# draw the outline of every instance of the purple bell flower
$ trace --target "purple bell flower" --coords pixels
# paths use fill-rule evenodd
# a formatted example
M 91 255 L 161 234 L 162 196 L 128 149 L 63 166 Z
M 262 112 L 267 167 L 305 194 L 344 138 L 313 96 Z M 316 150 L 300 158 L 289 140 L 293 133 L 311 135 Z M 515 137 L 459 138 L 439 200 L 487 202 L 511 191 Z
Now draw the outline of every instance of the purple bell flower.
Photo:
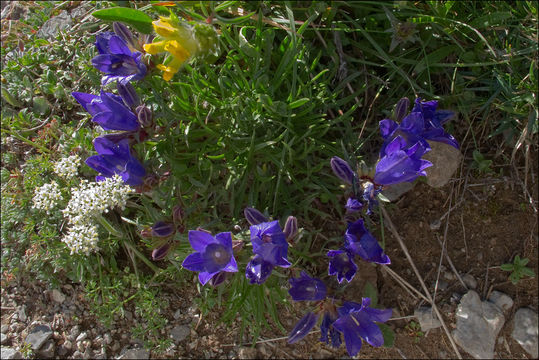
M 266 222 L 268 221 L 267 217 L 255 208 L 248 207 L 244 209 L 244 215 L 247 221 L 252 225 L 257 225 L 261 223 Z
M 233 255 L 231 232 L 218 233 L 215 237 L 203 231 L 190 230 L 188 234 L 188 238 L 192 247 L 196 252 L 187 256 L 181 265 L 186 269 L 199 272 L 199 282 L 204 285 L 215 275 L 222 271 L 229 272 L 237 272 L 238 270 L 236 262 Z
M 171 248 L 171 244 L 167 242 L 167 243 L 164 244 L 154 249 L 151 256 L 153 261 L 158 261 L 164 259 L 169 252 Z
M 358 255 L 365 261 L 383 264 L 390 264 L 390 260 L 371 233 L 365 228 L 363 219 L 359 219 L 352 223 L 348 223 L 348 227 L 345 233 L 345 249 L 349 251 L 353 254 Z
M 101 176 L 97 176 L 95 180 L 99 181 L 117 174 L 121 176 L 125 184 L 133 186 L 141 185 L 146 172 L 141 163 L 131 154 L 127 138 L 115 143 L 104 137 L 99 137 L 94 140 L 94 147 L 98 154 L 90 157 L 85 161 L 88 166 L 101 173 Z
M 294 301 L 317 301 L 325 299 L 326 295 L 326 287 L 322 280 L 315 278 L 310 277 L 306 272 L 302 271 L 299 278 L 294 278 L 288 279 L 291 287 L 288 291 Z
M 352 185 L 356 176 L 354 172 L 348 163 L 344 160 L 339 157 L 334 156 L 330 161 L 331 168 L 336 176 L 346 183 Z
M 304 338 L 312 329 L 315 325 L 318 319 L 319 315 L 312 312 L 309 312 L 299 321 L 289 335 L 288 339 L 288 343 L 292 344 Z
M 333 324 L 338 317 L 338 315 L 335 310 L 331 310 L 333 311 L 328 311 L 324 312 L 323 318 L 320 327 L 321 334 L 320 341 L 329 344 L 331 340 L 332 347 L 337 348 L 342 344 L 341 334 L 333 326 Z
M 390 185 L 405 182 L 412 182 L 420 176 L 426 176 L 425 169 L 433 164 L 429 161 L 420 159 L 427 150 L 418 140 L 413 146 L 409 147 L 405 139 L 399 135 L 388 144 L 376 166 L 376 172 L 374 178 L 375 183 L 381 185 Z
M 340 285 L 345 278 L 349 282 L 351 282 L 357 271 L 357 265 L 353 261 L 354 255 L 348 250 L 331 250 L 326 254 L 330 258 L 328 274 L 330 275 L 336 275 L 338 281 Z
M 271 262 L 265 261 L 262 255 L 255 254 L 249 262 L 246 267 L 246 277 L 250 282 L 252 284 L 262 284 L 268 279 L 271 274 L 274 266 Z
M 157 221 L 152 227 L 152 236 L 159 237 L 168 237 L 172 235 L 176 232 L 176 228 L 173 224 L 161 221 Z
M 102 79 L 102 86 L 114 81 L 118 81 L 123 84 L 133 80 L 141 80 L 146 74 L 147 70 L 145 64 L 141 61 L 142 55 L 141 51 L 132 52 L 129 48 L 125 40 L 111 32 L 107 32 L 102 34 L 97 35 L 95 44 L 99 54 L 92 59 L 92 65 L 97 69 L 106 74 Z
M 87 111 L 93 116 L 92 120 L 102 126 L 103 130 L 111 130 L 134 131 L 138 130 L 140 127 L 137 117 L 129 108 L 125 106 L 121 97 L 113 94 L 101 91 L 100 96 L 85 93 L 73 92 L 72 95 L 83 107 Z
M 384 344 L 384 340 L 382 332 L 375 322 L 386 322 L 392 315 L 392 309 L 386 309 L 382 310 L 369 307 L 370 303 L 370 298 L 362 298 L 362 305 L 354 302 L 346 302 L 338 309 L 339 317 L 332 325 L 336 330 L 343 334 L 349 356 L 355 356 L 361 349 L 363 339 L 372 346 L 379 347 Z
M 348 198 L 345 207 L 348 213 L 349 212 L 357 212 L 361 210 L 363 206 L 359 201 L 353 198 Z

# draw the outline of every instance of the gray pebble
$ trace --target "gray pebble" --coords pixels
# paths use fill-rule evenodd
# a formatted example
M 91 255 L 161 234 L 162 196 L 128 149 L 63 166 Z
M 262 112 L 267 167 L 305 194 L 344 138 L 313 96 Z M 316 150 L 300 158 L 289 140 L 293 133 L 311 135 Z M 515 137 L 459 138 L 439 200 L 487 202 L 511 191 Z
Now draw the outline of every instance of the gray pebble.
M 495 304 L 500 308 L 505 311 L 506 311 L 510 310 L 513 305 L 513 300 L 507 295 L 501 292 L 497 291 L 492 291 L 492 292 L 488 299 L 491 302 Z
M 514 318 L 513 329 L 511 336 L 516 341 L 534 358 L 538 358 L 538 342 L 539 338 L 538 323 L 538 313 L 528 308 L 520 308 L 515 314 Z
M 191 331 L 190 327 L 185 325 L 178 325 L 173 328 L 170 332 L 170 337 L 177 343 L 181 342 L 187 338 L 190 335 Z
M 49 325 L 36 325 L 32 330 L 26 337 L 25 341 L 31 345 L 33 350 L 36 351 L 40 349 L 43 345 L 52 335 L 52 331 Z
M 42 357 L 46 358 L 50 358 L 54 357 L 55 351 L 55 342 L 51 339 L 50 338 L 42 347 L 40 351 L 39 349 L 39 355 Z
M 1 333 L 1 345 L 5 345 L 9 340 L 8 336 L 3 333 Z
M 1 359 L 7 360 L 14 359 L 21 359 L 23 358 L 21 353 L 15 349 L 14 349 L 10 347 L 1 347 Z
M 6 333 L 9 331 L 9 325 L 7 324 L 2 324 L 0 330 L 1 330 L 0 332 L 5 334 Z
M 477 285 L 477 281 L 473 276 L 469 274 L 466 274 L 462 276 L 462 279 L 466 286 L 470 289 L 476 289 Z
M 88 336 L 87 332 L 83 332 L 79 334 L 76 339 L 76 342 L 80 342 L 86 339 Z

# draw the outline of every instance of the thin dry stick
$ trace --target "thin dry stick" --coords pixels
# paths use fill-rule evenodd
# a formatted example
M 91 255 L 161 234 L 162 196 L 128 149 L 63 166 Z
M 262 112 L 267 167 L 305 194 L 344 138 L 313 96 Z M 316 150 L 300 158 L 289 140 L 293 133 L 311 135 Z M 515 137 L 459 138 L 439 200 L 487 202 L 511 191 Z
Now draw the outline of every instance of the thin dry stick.
M 450 341 L 453 348 L 458 358 L 463 359 L 452 337 L 438 308 L 434 302 L 433 302 L 429 292 L 423 280 L 410 255 L 408 251 L 406 246 L 402 240 L 383 205 L 381 203 L 379 206 L 383 214 L 384 218 L 398 242 L 414 271 L 424 291 L 437 315 L 447 336 Z
M 428 302 L 428 299 L 418 290 L 414 288 L 414 287 L 388 267 L 381 267 L 382 271 L 384 271 L 393 277 L 414 299 L 418 299 L 417 298 L 410 290 L 414 291 L 417 294 L 426 301 Z
M 438 242 L 442 248 L 445 255 L 445 257 L 456 276 L 460 282 L 464 287 L 464 288 L 468 290 L 468 288 L 461 277 L 445 249 L 445 240 L 444 238 L 444 243 L 443 245 L 439 238 L 437 234 L 436 236 Z
M 288 339 L 290 337 L 286 336 L 284 337 L 274 338 L 270 339 L 262 340 L 257 341 L 255 344 L 266 343 L 282 340 Z M 247 346 L 254 345 L 252 344 L 254 343 L 245 343 L 241 344 L 230 344 L 220 345 L 223 347 L 245 346 Z M 307 334 L 313 334 L 318 333 L 321 331 L 319 330 L 313 330 L 315 331 L 311 331 Z
M 464 225 L 463 214 L 461 214 L 461 218 L 460 216 L 462 228 L 463 234 L 463 238 L 465 249 L 466 259 L 468 259 L 468 251 L 466 239 L 465 227 Z

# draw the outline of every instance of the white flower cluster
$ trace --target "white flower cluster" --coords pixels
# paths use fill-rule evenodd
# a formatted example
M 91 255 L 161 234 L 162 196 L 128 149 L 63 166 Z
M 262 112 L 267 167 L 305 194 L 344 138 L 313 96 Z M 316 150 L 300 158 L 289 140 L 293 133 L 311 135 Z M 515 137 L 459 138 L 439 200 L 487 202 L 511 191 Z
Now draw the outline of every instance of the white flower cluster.
M 62 198 L 59 186 L 54 180 L 52 182 L 35 189 L 35 194 L 33 198 L 33 208 L 41 210 L 45 210 L 48 214 L 55 207 Z
M 124 184 L 121 176 L 115 175 L 114 177 L 108 178 L 100 182 L 90 182 L 83 180 L 78 188 L 71 188 L 72 196 L 66 208 L 62 211 L 70 223 L 74 225 L 84 224 L 90 221 L 94 215 L 98 215 L 106 212 L 115 207 L 125 208 L 128 195 L 134 191 L 132 188 Z
M 82 253 L 86 255 L 93 251 L 97 250 L 97 244 L 99 239 L 96 225 L 90 223 L 73 226 L 65 236 L 62 240 L 67 246 L 71 251 L 72 255 L 76 253 L 80 254 Z
M 130 186 L 125 185 L 121 177 L 117 175 L 100 182 L 90 182 L 82 180 L 80 186 L 71 189 L 72 196 L 67 206 L 62 212 L 72 226 L 69 233 L 62 239 L 70 249 L 72 254 L 83 252 L 87 254 L 91 251 L 97 251 L 97 232 L 93 217 L 107 212 L 115 207 L 125 208 L 128 196 L 134 191 Z
M 74 155 L 64 158 L 57 162 L 54 167 L 54 172 L 62 178 L 69 179 L 73 178 L 77 176 L 78 170 L 79 165 L 80 167 L 81 160 L 78 155 Z

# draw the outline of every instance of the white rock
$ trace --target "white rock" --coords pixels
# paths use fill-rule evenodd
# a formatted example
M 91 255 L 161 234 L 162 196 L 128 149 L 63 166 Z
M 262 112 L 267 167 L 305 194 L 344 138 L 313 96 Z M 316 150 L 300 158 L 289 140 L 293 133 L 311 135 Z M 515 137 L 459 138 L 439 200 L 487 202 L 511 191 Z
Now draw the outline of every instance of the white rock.
M 35 351 L 39 350 L 44 343 L 51 337 L 53 333 L 49 325 L 39 325 L 34 327 L 32 331 L 26 336 L 25 342 L 30 344 L 33 350 Z
M 51 296 L 52 300 L 60 304 L 62 304 L 65 300 L 66 298 L 64 294 L 58 290 L 57 289 L 53 289 L 51 293 Z
M 9 339 L 4 333 L 1 333 L 1 345 L 3 345 L 7 343 Z
M 149 357 L 149 353 L 147 350 L 143 349 L 130 349 L 125 352 L 125 353 L 118 357 L 116 358 L 119 359 L 148 359 Z
M 418 320 L 420 324 L 422 332 L 425 332 L 429 330 L 437 328 L 441 326 L 441 322 L 438 320 L 431 307 L 420 307 L 414 311 L 414 315 Z
M 437 188 L 441 187 L 447 184 L 452 176 L 460 165 L 462 159 L 462 155 L 460 151 L 452 146 L 436 141 L 429 141 L 429 145 L 431 146 L 431 151 L 425 154 L 422 159 L 432 162 L 433 166 L 426 168 L 425 170 L 427 174 L 427 183 L 431 186 Z
M 469 289 L 476 289 L 477 285 L 477 281 L 473 276 L 469 274 L 466 274 L 462 276 L 462 279 L 463 281 Z
M 476 359 L 493 358 L 495 345 L 497 336 L 503 326 L 505 319 L 503 312 L 498 306 L 488 301 L 481 301 L 478 294 L 473 290 L 469 290 L 462 298 L 458 307 L 456 315 L 457 319 L 456 329 L 452 333 L 455 342 Z
M 492 292 L 488 299 L 491 302 L 495 304 L 503 310 L 506 311 L 510 310 L 513 305 L 513 300 L 507 295 L 501 292 L 497 291 L 492 291 Z
M 513 339 L 519 343 L 524 349 L 529 354 L 534 358 L 538 358 L 538 346 L 539 344 L 538 339 L 539 335 L 538 326 L 538 313 L 528 308 L 521 308 L 515 313 L 512 334 Z
M 14 349 L 10 347 L 1 347 L 1 359 L 5 360 L 16 359 L 21 359 L 23 358 L 21 353 L 15 349 Z

